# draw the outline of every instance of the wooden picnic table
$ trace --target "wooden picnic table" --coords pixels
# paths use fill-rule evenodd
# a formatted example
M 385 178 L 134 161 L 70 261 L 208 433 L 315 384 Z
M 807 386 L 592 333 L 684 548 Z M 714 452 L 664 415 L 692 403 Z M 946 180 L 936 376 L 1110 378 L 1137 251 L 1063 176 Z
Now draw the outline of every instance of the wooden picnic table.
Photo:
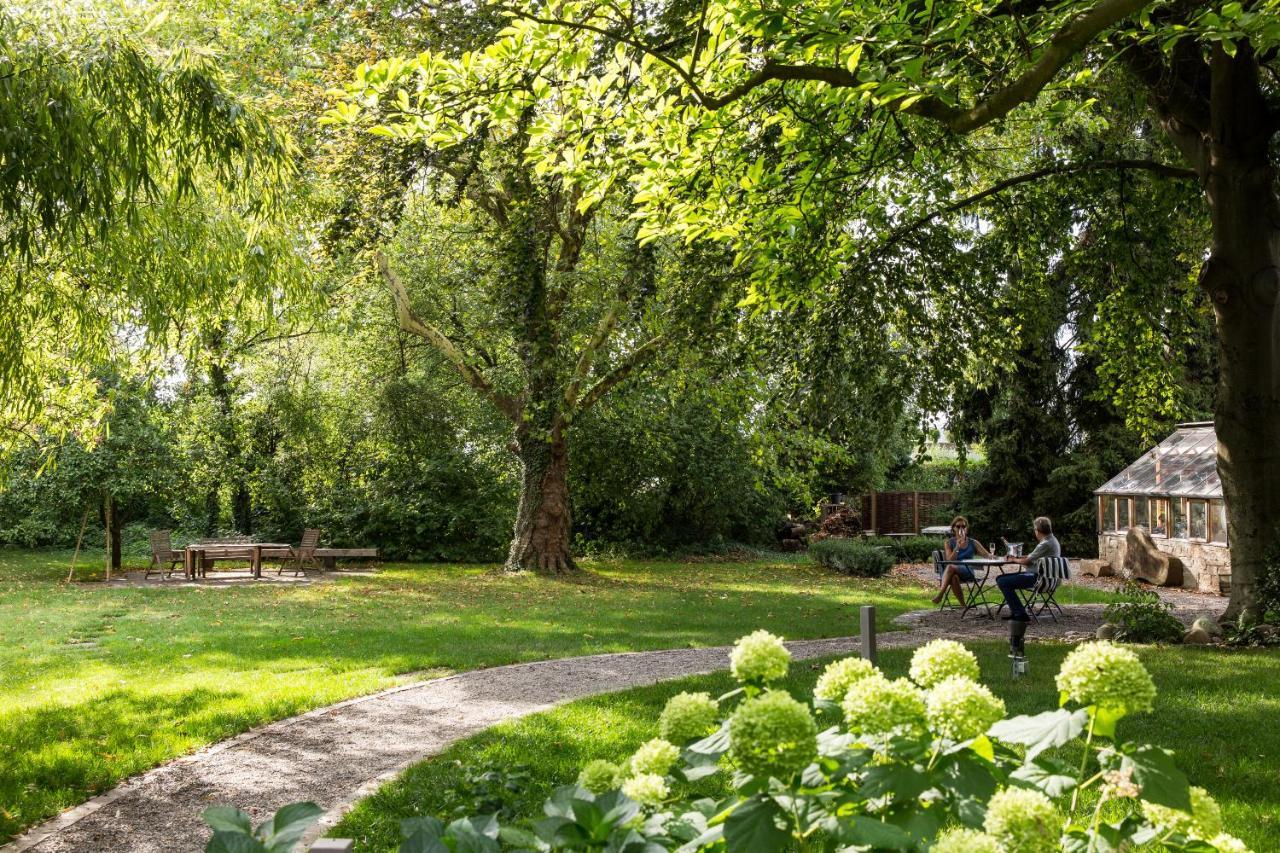
M 287 543 L 199 543 L 186 546 L 184 550 L 184 573 L 189 580 L 204 572 L 206 561 L 213 562 L 220 560 L 249 560 L 253 578 L 261 578 L 262 558 L 286 558 L 292 555 L 293 547 Z

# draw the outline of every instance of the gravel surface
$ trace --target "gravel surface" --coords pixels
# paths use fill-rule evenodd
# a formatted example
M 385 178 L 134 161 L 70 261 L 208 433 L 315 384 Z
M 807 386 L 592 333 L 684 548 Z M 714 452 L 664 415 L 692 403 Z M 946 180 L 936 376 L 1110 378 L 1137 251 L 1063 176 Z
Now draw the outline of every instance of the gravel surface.
M 198 815 L 209 804 L 234 803 L 260 820 L 287 803 L 312 799 L 328 810 L 313 839 L 355 803 L 412 764 L 441 751 L 451 743 L 503 721 L 536 712 L 573 699 L 728 668 L 727 647 L 588 656 L 484 669 L 398 687 L 273 723 L 142 774 L 32 830 L 3 849 L 6 853 L 21 851 L 128 851 L 135 853 L 202 850 L 209 833 Z M 880 648 L 914 646 L 936 637 L 1000 640 L 1008 635 L 1005 622 L 972 618 L 960 622 L 955 611 L 907 613 L 898 620 L 907 630 L 879 634 Z M 1028 641 L 1090 637 L 1101 621 L 1102 605 L 1075 605 L 1060 622 L 1043 621 L 1030 627 Z M 788 642 L 795 659 L 803 659 L 856 651 L 857 637 Z M 1180 603 L 1176 612 L 1187 622 L 1206 609 Z

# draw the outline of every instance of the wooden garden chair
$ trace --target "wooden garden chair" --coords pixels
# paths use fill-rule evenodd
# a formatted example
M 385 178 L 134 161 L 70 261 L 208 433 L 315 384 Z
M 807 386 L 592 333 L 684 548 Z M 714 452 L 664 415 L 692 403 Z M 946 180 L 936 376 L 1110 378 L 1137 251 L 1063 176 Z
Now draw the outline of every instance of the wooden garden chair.
M 151 554 L 151 561 L 143 577 L 150 577 L 153 572 L 161 575 L 162 579 L 172 575 L 183 562 L 184 558 L 183 552 L 173 549 L 171 538 L 171 530 L 158 530 L 150 533 L 149 537 Z
M 304 573 L 307 567 L 311 567 L 322 573 L 324 568 L 316 557 L 316 552 L 320 531 L 316 529 L 305 529 L 299 546 L 292 548 L 290 556 L 282 562 L 278 571 L 278 576 L 287 568 L 293 571 L 295 577 L 299 574 Z

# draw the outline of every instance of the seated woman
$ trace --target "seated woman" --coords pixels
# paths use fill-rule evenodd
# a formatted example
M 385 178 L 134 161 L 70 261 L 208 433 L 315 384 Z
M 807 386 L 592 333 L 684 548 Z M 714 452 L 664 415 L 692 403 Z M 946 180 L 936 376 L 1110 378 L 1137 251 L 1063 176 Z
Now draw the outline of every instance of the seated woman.
M 952 536 L 944 544 L 944 560 L 951 561 L 972 559 L 976 554 L 987 558 L 991 554 L 981 543 L 968 537 L 968 521 L 962 516 L 956 516 L 951 525 Z M 964 604 L 962 581 L 969 582 L 974 581 L 974 574 L 970 567 L 962 565 L 947 565 L 942 575 L 939 592 L 932 600 L 934 604 L 940 603 L 949 586 L 957 602 Z

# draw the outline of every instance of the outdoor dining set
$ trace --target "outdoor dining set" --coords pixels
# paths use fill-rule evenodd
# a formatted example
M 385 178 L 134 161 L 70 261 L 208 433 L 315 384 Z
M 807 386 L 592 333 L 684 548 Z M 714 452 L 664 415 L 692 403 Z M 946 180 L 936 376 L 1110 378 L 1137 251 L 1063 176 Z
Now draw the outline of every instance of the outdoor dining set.
M 253 578 L 261 578 L 264 561 L 277 563 L 277 575 L 289 570 L 296 576 L 310 569 L 320 572 L 333 567 L 337 558 L 377 558 L 377 548 L 318 548 L 320 530 L 306 528 L 299 544 L 254 541 L 245 535 L 199 540 L 179 549 L 173 548 L 171 530 L 153 531 L 150 536 L 151 562 L 146 572 L 146 578 L 155 573 L 166 579 L 176 573 L 180 564 L 184 578 L 191 580 L 207 576 L 208 571 L 218 563 L 236 563 L 249 569 Z
M 961 560 L 945 560 L 942 550 L 935 550 L 932 555 L 935 571 L 940 577 L 948 566 L 967 567 L 971 573 L 959 578 L 965 594 L 963 601 L 953 602 L 949 588 L 944 594 L 939 609 L 960 609 L 960 618 L 964 619 L 971 611 L 981 610 L 977 615 L 993 619 L 1006 605 L 1003 600 L 992 611 L 992 603 L 986 595 L 993 588 L 988 584 L 994 570 L 1003 575 L 1010 566 L 1015 571 L 1024 571 L 1028 569 L 1010 558 L 1020 556 L 1020 544 L 1010 545 L 1009 554 L 1004 556 L 972 557 Z M 1055 608 L 1058 614 L 1064 612 L 1055 598 L 1056 589 L 1070 576 L 1068 559 L 1060 557 L 1048 557 L 1038 560 L 1032 567 L 1037 576 L 1035 585 L 1025 590 L 1018 590 L 1028 614 L 1033 620 L 1046 613 L 1056 621 Z

